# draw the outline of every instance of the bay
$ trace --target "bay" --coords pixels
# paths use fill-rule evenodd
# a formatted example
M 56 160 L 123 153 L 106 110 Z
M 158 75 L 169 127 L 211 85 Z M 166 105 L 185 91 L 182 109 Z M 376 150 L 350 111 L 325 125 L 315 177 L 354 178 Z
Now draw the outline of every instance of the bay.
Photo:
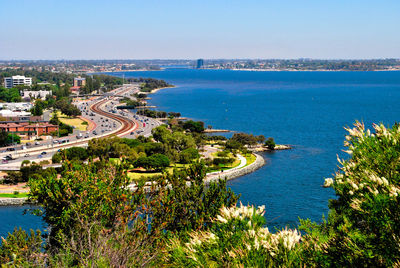
M 274 138 L 278 144 L 290 144 L 294 146 L 294 150 L 264 153 L 268 164 L 255 172 L 228 182 L 229 187 L 240 195 L 242 204 L 266 205 L 266 216 L 269 227 L 297 226 L 299 218 L 308 218 L 319 223 L 328 211 L 328 200 L 335 197 L 332 190 L 321 188 L 325 177 L 331 177 L 337 168 L 337 155 L 342 158 L 348 157 L 342 152 L 346 126 L 351 126 L 356 120 L 363 121 L 367 127 L 371 128 L 373 123 L 381 122 L 389 126 L 400 120 L 400 72 L 262 72 L 219 70 L 202 70 L 175 68 L 170 68 L 163 71 L 133 72 L 124 72 L 124 77 L 149 77 L 163 79 L 178 87 L 161 90 L 151 96 L 150 105 L 156 105 L 158 110 L 180 112 L 183 116 L 202 121 L 218 129 L 226 129 Z M 113 74 L 122 77 L 122 72 Z
M 400 72 L 262 72 L 215 70 L 199 70 L 179 68 L 171 68 L 161 71 L 129 72 L 112 73 L 114 75 L 128 77 L 149 77 L 163 79 L 178 87 L 161 90 L 151 96 L 150 105 L 156 105 L 158 110 L 181 112 L 183 116 L 203 121 L 214 128 L 227 129 L 275 138 L 277 143 L 294 145 L 294 150 L 263 154 L 268 164 L 255 172 L 228 182 L 229 187 L 241 196 L 240 201 L 245 204 L 265 205 L 268 224 L 271 228 L 298 225 L 298 218 L 309 218 L 319 223 L 328 210 L 328 200 L 335 197 L 332 190 L 321 188 L 325 177 L 331 177 L 337 167 L 336 155 L 347 157 L 342 151 L 345 132 L 343 126 L 350 126 L 357 120 L 363 121 L 368 128 L 373 123 L 381 122 L 389 126 L 399 121 L 400 111 Z M 43 229 L 43 224 L 37 216 L 23 215 L 24 207 L 0 207 L 0 236 L 4 236 L 16 226 L 20 226 L 24 229 Z

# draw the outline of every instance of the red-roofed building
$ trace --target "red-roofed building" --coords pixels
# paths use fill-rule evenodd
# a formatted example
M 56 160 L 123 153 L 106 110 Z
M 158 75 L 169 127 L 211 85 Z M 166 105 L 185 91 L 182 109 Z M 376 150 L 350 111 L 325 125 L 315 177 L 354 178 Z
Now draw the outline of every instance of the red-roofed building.
M 31 124 L 27 123 L 2 123 L 4 124 L 0 124 L 0 131 L 14 133 L 20 135 L 26 135 L 29 137 L 34 135 L 39 136 L 45 134 L 49 134 L 53 132 L 57 132 L 58 131 L 58 127 L 59 126 L 45 123 L 35 123 Z

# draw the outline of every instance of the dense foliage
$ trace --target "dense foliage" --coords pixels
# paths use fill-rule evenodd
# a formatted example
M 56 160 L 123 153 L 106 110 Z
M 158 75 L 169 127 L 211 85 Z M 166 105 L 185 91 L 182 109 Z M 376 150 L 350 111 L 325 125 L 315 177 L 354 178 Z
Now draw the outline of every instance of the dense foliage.
M 161 80 L 150 78 L 129 78 L 128 81 L 131 82 L 137 82 L 141 83 L 140 90 L 143 92 L 150 92 L 155 89 L 167 87 L 168 87 L 172 86 L 163 80 Z
M 20 136 L 16 134 L 4 132 L 5 131 L 0 131 L 0 146 L 5 146 L 17 143 L 18 144 L 20 144 L 20 140 L 21 140 Z
M 21 97 L 18 89 L 16 88 L 12 88 L 8 89 L 0 86 L 0 100 L 3 102 L 19 102 L 21 101 Z
M 304 219 L 297 230 L 282 229 L 272 232 L 265 226 L 264 207 L 236 206 L 238 197 L 221 181 L 206 186 L 204 182 L 206 168 L 202 162 L 194 162 L 182 169 L 164 173 L 150 182 L 141 181 L 131 184 L 126 172 L 135 161 L 152 157 L 166 160 L 167 156 L 161 153 L 173 148 L 184 154 L 195 156 L 192 134 L 171 131 L 164 126 L 156 128 L 152 134 L 158 143 L 146 138 L 132 140 L 115 138 L 98 140 L 91 143 L 87 151 L 89 155 L 103 156 L 87 165 L 73 159 L 64 159 L 62 172 L 36 173 L 29 182 L 31 189 L 30 198 L 39 202 L 42 207 L 41 217 L 52 227 L 44 248 L 38 246 L 38 235 L 17 230 L 5 240 L 0 248 L 0 261 L 15 266 L 36 266 L 45 264 L 50 267 L 67 266 L 109 266 L 230 267 L 398 267 L 400 263 L 400 206 L 399 202 L 400 186 L 400 126 L 396 124 L 390 130 L 382 125 L 374 125 L 374 133 L 365 129 L 363 124 L 357 122 L 346 137 L 345 145 L 351 157 L 347 160 L 339 160 L 339 168 L 334 177 L 325 179 L 324 187 L 332 187 L 338 197 L 329 203 L 330 212 L 326 220 L 319 224 Z M 252 138 L 241 135 L 230 141 L 242 145 Z M 111 164 L 108 160 L 111 154 L 120 155 L 120 164 Z M 217 154 L 220 159 L 233 153 L 227 150 Z M 124 157 L 134 151 L 134 158 Z M 185 135 L 187 140 L 181 141 Z

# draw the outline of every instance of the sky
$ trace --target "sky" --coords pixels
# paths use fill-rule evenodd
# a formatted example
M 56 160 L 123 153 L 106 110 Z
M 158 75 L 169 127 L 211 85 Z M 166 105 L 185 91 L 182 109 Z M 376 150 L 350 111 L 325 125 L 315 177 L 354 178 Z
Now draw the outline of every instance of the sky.
M 200 58 L 211 59 L 223 58 L 227 59 L 240 58 L 263 59 L 280 58 L 351 59 L 400 58 L 400 0 L 225 0 L 137 0 L 0 0 L 0 60 L 21 59 L 192 59 Z

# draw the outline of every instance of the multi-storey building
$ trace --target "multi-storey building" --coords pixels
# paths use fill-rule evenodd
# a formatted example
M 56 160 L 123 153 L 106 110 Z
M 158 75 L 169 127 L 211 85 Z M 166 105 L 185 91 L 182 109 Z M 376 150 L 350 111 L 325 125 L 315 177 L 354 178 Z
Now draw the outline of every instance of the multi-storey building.
M 39 99 L 45 100 L 48 95 L 51 95 L 51 91 L 42 90 L 34 91 L 24 90 L 22 93 L 22 99 L 26 100 L 37 99 L 41 98 Z
M 10 77 L 8 77 L 4 78 L 4 87 L 7 88 L 12 88 L 19 85 L 26 85 L 31 86 L 32 84 L 32 78 L 18 75 Z
M 79 76 L 80 77 L 76 77 L 74 78 L 73 87 L 84 87 L 86 84 L 86 78 L 83 78 Z

